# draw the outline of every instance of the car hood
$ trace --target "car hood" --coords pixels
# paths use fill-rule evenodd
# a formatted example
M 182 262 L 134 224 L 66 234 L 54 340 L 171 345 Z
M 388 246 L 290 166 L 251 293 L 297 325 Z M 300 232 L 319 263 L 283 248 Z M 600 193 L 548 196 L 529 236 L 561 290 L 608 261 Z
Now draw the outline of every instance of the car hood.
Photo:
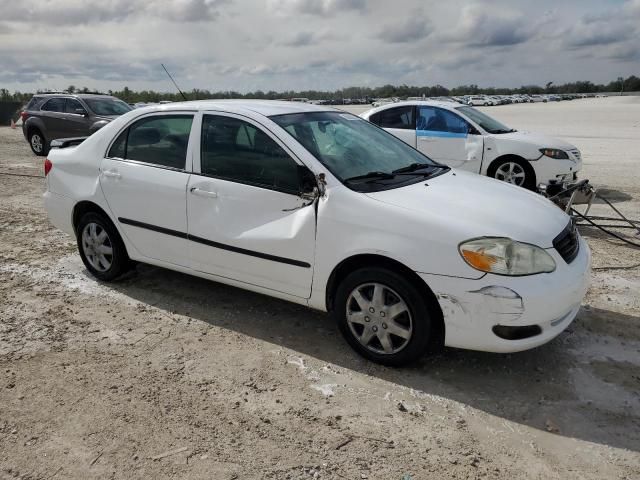
M 577 148 L 575 146 L 561 139 L 554 137 L 542 134 L 526 131 L 517 131 L 503 134 L 496 134 L 492 135 L 498 140 L 505 140 L 516 141 L 531 144 L 539 148 L 555 148 L 563 150 L 572 150 Z
M 460 242 L 473 238 L 487 236 L 505 237 L 546 248 L 551 248 L 553 239 L 566 227 L 570 219 L 565 213 L 546 198 L 517 186 L 464 171 L 453 170 L 442 175 L 406 187 L 365 194 L 373 199 L 414 213 L 412 221 L 424 221 L 425 229 L 434 229 L 451 234 Z

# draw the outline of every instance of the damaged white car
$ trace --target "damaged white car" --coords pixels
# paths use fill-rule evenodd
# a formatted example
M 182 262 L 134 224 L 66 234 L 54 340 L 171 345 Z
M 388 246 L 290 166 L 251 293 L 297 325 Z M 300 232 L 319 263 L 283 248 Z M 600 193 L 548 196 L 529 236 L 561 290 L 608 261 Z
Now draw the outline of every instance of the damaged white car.
M 449 102 L 425 101 L 414 101 L 382 106 L 363 113 L 361 117 L 385 129 L 432 159 L 449 166 L 491 177 L 535 191 L 541 185 L 575 181 L 582 166 L 581 152 L 574 146 L 560 139 L 530 132 L 518 131 L 504 125 L 495 119 L 471 106 L 453 104 Z
M 297 103 L 258 101 L 199 101 L 147 107 L 124 114 L 87 139 L 56 141 L 45 163 L 46 182 L 45 203 L 51 223 L 77 238 L 79 253 L 87 269 L 99 280 L 114 280 L 136 261 L 176 270 L 331 312 L 349 344 L 364 357 L 387 365 L 401 365 L 415 360 L 437 345 L 510 353 L 542 345 L 563 331 L 575 317 L 588 284 L 590 251 L 564 212 L 545 199 L 524 189 L 438 164 L 390 134 L 357 116 L 324 107 Z

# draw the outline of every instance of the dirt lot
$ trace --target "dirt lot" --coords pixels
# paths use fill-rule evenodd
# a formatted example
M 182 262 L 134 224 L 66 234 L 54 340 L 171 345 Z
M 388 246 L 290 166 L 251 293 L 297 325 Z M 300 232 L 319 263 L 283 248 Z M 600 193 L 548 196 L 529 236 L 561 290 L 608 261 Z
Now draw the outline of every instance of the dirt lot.
M 530 478 L 549 479 L 640 479 L 640 252 L 583 228 L 594 255 L 593 285 L 577 320 L 566 332 L 546 346 L 521 354 L 501 355 L 452 350 L 427 358 L 413 368 L 393 370 L 363 361 L 350 350 L 326 315 L 270 298 L 142 264 L 118 283 L 100 284 L 88 275 L 76 253 L 74 240 L 50 227 L 40 201 L 44 182 L 40 179 L 0 174 L 0 479 L 170 478 L 207 479 L 311 478 L 352 479 Z M 607 193 L 626 214 L 640 218 L 640 97 L 495 107 L 487 110 L 514 128 L 536 130 L 565 137 L 581 148 L 585 162 L 583 176 L 608 189 Z M 32 155 L 20 131 L 0 128 L 0 172 L 41 175 L 42 160 Z

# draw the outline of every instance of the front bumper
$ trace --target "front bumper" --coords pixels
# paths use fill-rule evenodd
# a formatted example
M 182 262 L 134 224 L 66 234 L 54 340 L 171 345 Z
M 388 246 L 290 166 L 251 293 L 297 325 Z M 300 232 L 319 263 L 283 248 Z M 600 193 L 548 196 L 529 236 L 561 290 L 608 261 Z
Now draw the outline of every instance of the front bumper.
M 488 274 L 477 280 L 466 279 L 427 274 L 419 274 L 435 293 L 443 313 L 445 328 L 445 346 L 492 352 L 514 352 L 530 349 L 548 342 L 562 332 L 573 320 L 577 314 L 589 284 L 591 256 L 587 243 L 580 237 L 580 250 L 578 256 L 568 265 L 554 248 L 547 250 L 556 261 L 557 267 L 553 273 L 519 277 L 511 277 Z M 512 326 L 539 326 L 542 331 L 538 334 L 524 339 L 508 340 L 498 336 L 491 330 L 495 325 Z
M 530 161 L 530 165 L 534 168 L 537 184 L 547 184 L 566 181 L 573 181 L 577 180 L 577 173 L 581 170 L 582 162 L 579 152 L 575 154 L 569 151 L 570 159 L 562 160 L 554 159 L 543 155 L 538 159 L 534 161 Z

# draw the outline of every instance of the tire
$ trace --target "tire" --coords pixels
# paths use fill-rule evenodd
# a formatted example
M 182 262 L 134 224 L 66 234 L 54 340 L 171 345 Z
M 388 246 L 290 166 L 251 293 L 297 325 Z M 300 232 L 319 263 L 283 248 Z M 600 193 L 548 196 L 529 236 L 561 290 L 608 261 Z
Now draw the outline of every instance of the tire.
M 76 227 L 77 244 L 81 258 L 85 266 L 93 276 L 102 281 L 112 281 L 124 273 L 129 269 L 130 264 L 126 248 L 117 230 L 110 220 L 102 214 L 95 212 L 88 212 L 82 216 Z
M 416 361 L 426 353 L 432 339 L 432 319 L 438 318 L 423 293 L 402 275 L 384 268 L 371 267 L 357 270 L 348 275 L 338 286 L 334 304 L 333 315 L 343 336 L 353 349 L 368 360 L 388 366 L 402 366 Z M 373 296 L 376 291 L 383 293 L 378 298 L 381 302 Z M 391 311 L 395 306 L 395 314 Z
M 523 159 L 512 157 L 508 157 L 500 160 L 494 161 L 488 169 L 487 176 L 531 190 L 535 190 L 536 186 L 535 172 L 531 166 Z
M 38 156 L 45 156 L 48 152 L 46 139 L 39 129 L 35 128 L 30 130 L 28 136 L 28 140 L 31 148 L 34 154 Z

